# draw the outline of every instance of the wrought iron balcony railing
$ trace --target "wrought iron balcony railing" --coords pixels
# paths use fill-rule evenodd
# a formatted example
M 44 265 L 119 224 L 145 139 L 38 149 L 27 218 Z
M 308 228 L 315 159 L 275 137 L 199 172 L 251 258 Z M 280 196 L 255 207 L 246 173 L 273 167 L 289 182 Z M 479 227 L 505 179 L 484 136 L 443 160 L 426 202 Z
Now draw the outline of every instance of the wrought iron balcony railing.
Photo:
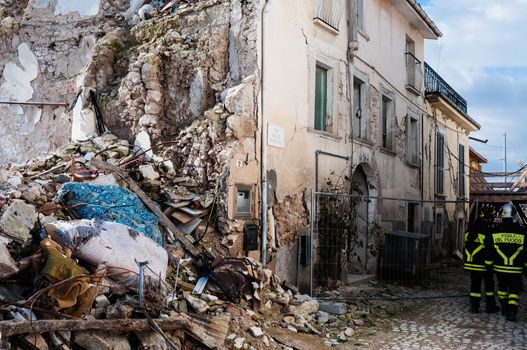
M 424 66 L 425 68 L 425 90 L 426 94 L 439 94 L 443 97 L 449 101 L 461 111 L 465 114 L 467 114 L 467 103 L 465 99 L 459 94 L 436 72 L 425 62 Z
M 344 7 L 342 0 L 315 0 L 315 14 L 314 18 L 320 20 L 328 25 L 337 31 L 339 30 L 340 21 L 343 13 Z
M 407 85 L 416 90 L 420 95 L 422 91 L 423 78 L 422 62 L 418 59 L 412 53 L 408 52 L 404 55 L 406 55 L 407 84 Z

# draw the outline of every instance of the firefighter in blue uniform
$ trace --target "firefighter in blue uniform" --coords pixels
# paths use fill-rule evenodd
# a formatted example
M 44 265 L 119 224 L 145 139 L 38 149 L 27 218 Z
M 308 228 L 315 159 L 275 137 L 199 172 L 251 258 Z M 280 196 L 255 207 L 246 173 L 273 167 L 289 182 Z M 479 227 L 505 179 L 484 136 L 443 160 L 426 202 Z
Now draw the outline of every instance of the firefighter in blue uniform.
M 485 260 L 488 255 L 486 245 L 491 231 L 494 218 L 493 214 L 494 210 L 491 206 L 486 206 L 481 209 L 477 220 L 470 223 L 465 236 L 464 263 L 464 269 L 470 272 L 471 281 L 470 292 L 470 297 L 471 313 L 479 313 L 480 303 L 482 296 L 481 285 L 484 281 L 486 303 L 486 313 L 494 313 L 500 311 L 496 304 L 495 293 L 494 273 L 491 266 L 486 265 Z
M 505 204 L 501 210 L 501 222 L 494 229 L 489 237 L 489 255 L 486 261 L 487 265 L 493 265 L 498 278 L 498 296 L 502 309 L 502 313 L 508 321 L 516 322 L 519 304 L 520 294 L 522 290 L 522 276 L 525 263 L 527 262 L 525 233 L 521 226 L 516 220 L 516 210 L 512 204 Z

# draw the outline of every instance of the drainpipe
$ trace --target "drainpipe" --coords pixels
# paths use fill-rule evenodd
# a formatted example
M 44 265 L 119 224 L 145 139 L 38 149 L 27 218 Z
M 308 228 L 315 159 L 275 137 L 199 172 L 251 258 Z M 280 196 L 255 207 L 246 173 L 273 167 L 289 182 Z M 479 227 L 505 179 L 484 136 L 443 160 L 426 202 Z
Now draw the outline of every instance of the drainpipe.
M 264 6 L 262 7 L 261 18 L 261 30 L 260 75 L 260 100 L 261 142 L 260 146 L 261 150 L 260 154 L 261 160 L 260 158 L 261 196 L 261 256 L 261 261 L 264 266 L 267 262 L 267 202 L 267 125 L 264 110 L 264 17 L 266 8 L 268 4 L 269 0 L 265 0 Z

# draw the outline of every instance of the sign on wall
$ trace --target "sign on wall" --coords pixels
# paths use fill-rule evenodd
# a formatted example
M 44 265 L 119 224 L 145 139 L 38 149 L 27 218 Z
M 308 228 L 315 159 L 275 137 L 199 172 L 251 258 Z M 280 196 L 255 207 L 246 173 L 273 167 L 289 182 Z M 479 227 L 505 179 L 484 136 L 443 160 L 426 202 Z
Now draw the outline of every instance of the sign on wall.
M 273 146 L 279 148 L 285 148 L 285 145 L 284 130 L 282 127 L 272 124 L 268 124 L 268 129 L 267 142 L 269 146 Z

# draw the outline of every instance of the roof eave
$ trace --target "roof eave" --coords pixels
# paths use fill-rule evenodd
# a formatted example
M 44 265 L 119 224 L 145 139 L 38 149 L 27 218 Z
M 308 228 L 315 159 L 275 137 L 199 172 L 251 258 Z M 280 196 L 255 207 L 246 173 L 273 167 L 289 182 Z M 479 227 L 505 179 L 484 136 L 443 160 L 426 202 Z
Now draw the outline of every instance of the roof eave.
M 390 0 L 394 7 L 398 9 L 401 14 L 406 17 L 413 26 L 422 34 L 424 38 L 429 39 L 437 39 L 442 36 L 442 33 L 437 26 L 431 19 L 427 14 L 415 0 Z

